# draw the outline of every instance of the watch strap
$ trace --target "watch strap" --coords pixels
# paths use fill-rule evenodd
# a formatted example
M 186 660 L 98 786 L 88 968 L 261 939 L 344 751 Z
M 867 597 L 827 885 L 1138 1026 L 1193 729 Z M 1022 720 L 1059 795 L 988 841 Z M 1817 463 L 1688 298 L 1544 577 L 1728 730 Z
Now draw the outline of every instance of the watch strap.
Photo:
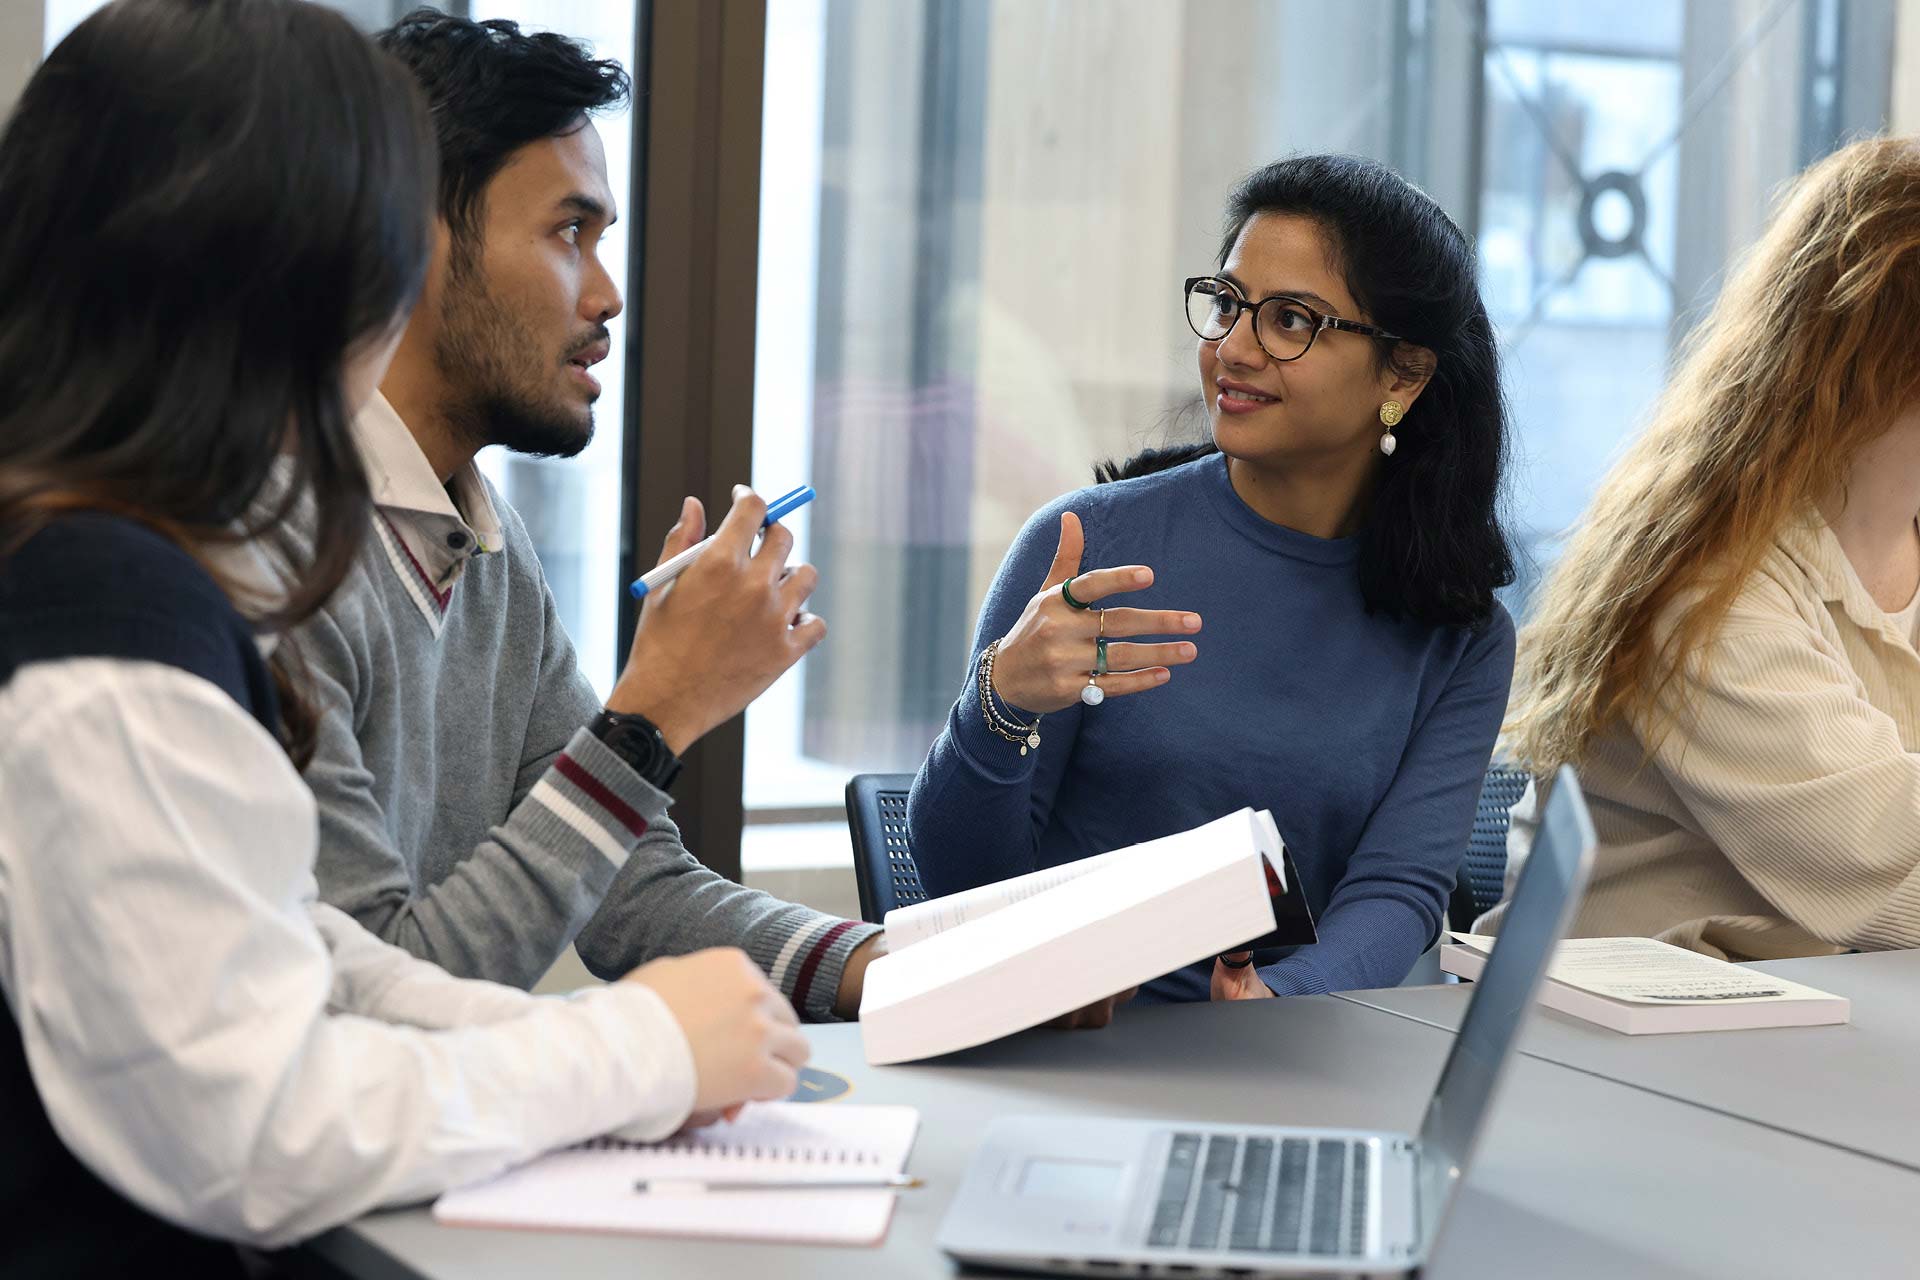
M 602 710 L 588 726 L 589 730 L 642 778 L 659 790 L 668 792 L 682 770 L 682 761 L 667 745 L 657 726 L 643 715 Z

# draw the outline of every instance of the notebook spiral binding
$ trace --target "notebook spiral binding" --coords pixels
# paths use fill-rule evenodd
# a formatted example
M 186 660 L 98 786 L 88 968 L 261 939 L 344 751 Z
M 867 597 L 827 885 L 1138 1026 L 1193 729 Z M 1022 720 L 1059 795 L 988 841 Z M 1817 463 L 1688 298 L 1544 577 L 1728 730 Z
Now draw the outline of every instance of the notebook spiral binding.
M 609 1136 L 605 1136 L 581 1142 L 574 1149 L 584 1151 L 645 1151 L 656 1154 L 717 1157 L 735 1160 L 770 1160 L 795 1164 L 823 1166 L 862 1166 L 880 1163 L 878 1156 L 868 1151 L 824 1151 L 802 1146 L 788 1146 L 705 1142 L 679 1138 L 657 1143 L 633 1142 Z

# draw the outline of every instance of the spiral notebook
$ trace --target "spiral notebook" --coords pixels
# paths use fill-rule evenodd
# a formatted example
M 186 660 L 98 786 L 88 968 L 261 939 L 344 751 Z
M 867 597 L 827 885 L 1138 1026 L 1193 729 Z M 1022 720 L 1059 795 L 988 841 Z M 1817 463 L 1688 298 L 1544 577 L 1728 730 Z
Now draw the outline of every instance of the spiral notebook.
M 718 1124 L 657 1144 L 637 1144 L 604 1137 L 543 1156 L 484 1183 L 445 1194 L 433 1206 L 435 1221 L 452 1226 L 617 1233 L 872 1246 L 884 1238 L 897 1195 L 888 1191 L 842 1190 L 719 1191 L 702 1194 L 646 1194 L 633 1190 L 639 1179 L 841 1179 L 853 1174 L 903 1173 L 918 1127 L 918 1111 L 908 1106 L 811 1105 L 776 1102 L 752 1105 L 735 1122 Z

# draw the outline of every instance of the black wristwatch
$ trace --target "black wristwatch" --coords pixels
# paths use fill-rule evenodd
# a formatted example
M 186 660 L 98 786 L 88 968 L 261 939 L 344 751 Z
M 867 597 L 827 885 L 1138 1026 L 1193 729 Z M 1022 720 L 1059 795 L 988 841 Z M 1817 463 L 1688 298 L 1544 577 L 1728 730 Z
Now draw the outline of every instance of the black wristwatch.
M 668 791 L 681 772 L 682 762 L 668 746 L 656 725 L 644 716 L 603 710 L 588 726 L 589 730 L 645 780 L 661 791 Z

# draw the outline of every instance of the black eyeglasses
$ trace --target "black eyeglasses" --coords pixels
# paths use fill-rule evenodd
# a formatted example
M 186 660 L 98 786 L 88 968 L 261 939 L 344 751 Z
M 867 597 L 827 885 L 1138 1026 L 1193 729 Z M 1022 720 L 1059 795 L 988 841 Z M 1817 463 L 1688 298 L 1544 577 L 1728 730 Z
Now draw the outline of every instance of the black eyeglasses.
M 1253 311 L 1255 340 L 1272 359 L 1283 362 L 1298 359 L 1309 350 L 1320 330 L 1335 329 L 1393 342 L 1403 340 L 1378 327 L 1326 314 L 1293 297 L 1274 294 L 1256 303 L 1246 299 L 1232 283 L 1216 276 L 1189 278 L 1185 283 L 1186 316 L 1194 332 L 1205 341 L 1222 341 L 1229 335 L 1243 311 Z

